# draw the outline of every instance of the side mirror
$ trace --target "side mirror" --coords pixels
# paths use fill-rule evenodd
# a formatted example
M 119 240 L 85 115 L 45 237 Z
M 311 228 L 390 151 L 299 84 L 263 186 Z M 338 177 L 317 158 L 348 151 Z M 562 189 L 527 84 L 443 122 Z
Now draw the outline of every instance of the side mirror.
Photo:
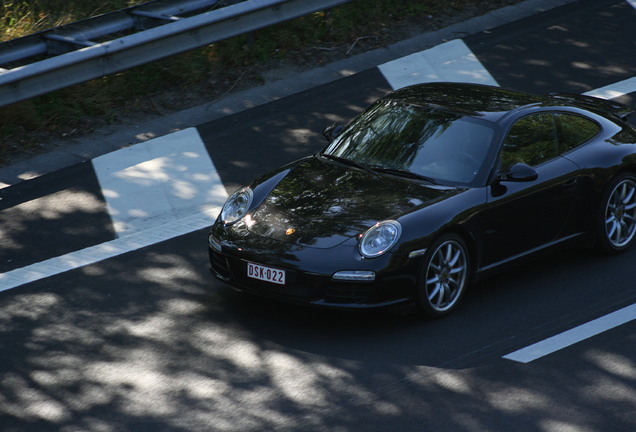
M 507 172 L 501 173 L 497 176 L 497 181 L 518 182 L 528 182 L 535 181 L 538 177 L 538 172 L 532 167 L 526 164 L 522 163 L 516 163 L 509 168 Z
M 323 135 L 327 140 L 327 141 L 331 142 L 341 134 L 344 128 L 342 125 L 334 124 L 333 124 L 329 126 L 323 131 Z

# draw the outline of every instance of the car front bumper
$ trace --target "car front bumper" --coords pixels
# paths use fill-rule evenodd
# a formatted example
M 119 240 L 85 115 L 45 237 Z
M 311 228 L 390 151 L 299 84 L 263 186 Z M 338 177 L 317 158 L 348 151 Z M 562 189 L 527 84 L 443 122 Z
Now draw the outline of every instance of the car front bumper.
M 217 278 L 238 290 L 260 296 L 283 301 L 329 308 L 372 309 L 397 307 L 413 303 L 415 296 L 415 276 L 417 269 L 415 261 L 388 254 L 382 257 L 369 260 L 352 258 L 358 253 L 354 247 L 341 245 L 330 249 L 321 249 L 306 247 L 289 248 L 286 253 L 273 255 L 270 248 L 262 244 L 260 248 L 247 248 L 227 245 L 211 236 L 208 249 L 211 273 Z M 247 267 L 249 262 L 285 271 L 285 285 L 278 284 L 248 277 Z M 371 280 L 338 280 L 333 277 L 335 273 L 343 271 L 359 271 L 372 272 L 376 276 Z

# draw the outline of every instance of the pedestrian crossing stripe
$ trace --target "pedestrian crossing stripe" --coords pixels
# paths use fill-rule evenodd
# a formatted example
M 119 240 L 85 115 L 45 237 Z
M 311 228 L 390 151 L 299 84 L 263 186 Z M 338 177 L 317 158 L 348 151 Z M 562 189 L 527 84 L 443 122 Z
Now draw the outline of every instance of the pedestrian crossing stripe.
M 427 50 L 415 53 L 399 59 L 382 64 L 379 69 L 393 89 L 396 90 L 407 86 L 429 82 L 464 82 L 499 86 L 494 78 L 486 69 L 462 39 L 457 39 L 442 44 Z
M 198 214 L 205 205 L 221 206 L 229 196 L 196 128 L 190 128 L 94 158 L 92 162 L 116 232 L 119 237 L 161 225 L 184 214 Z

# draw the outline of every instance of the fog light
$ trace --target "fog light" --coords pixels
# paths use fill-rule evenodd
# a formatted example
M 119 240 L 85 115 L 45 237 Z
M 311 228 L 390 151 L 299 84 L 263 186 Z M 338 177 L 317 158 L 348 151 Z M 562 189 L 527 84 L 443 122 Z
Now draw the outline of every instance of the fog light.
M 357 281 L 371 281 L 375 280 L 375 273 L 372 271 L 366 271 L 356 270 L 354 271 L 341 271 L 334 273 L 332 277 L 334 280 Z

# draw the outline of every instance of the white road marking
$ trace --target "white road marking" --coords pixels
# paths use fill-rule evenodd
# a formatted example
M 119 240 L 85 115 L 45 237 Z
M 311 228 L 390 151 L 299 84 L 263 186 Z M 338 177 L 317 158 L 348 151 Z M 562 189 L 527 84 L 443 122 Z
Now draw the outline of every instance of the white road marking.
M 111 241 L 0 274 L 0 292 L 113 257 L 211 226 L 227 197 L 227 193 L 196 129 L 191 128 L 101 156 L 92 161 L 119 238 Z
M 190 128 L 101 156 L 92 161 L 107 204 L 108 209 L 118 236 L 123 236 L 159 225 L 185 211 L 198 214 L 199 208 L 212 204 L 221 206 L 227 198 L 227 193 L 200 137 L 196 128 Z
M 507 359 L 522 363 L 528 363 L 537 359 L 565 348 L 631 321 L 636 319 L 636 304 L 629 306 L 582 325 L 514 352 L 503 357 Z
M 591 91 L 584 93 L 584 95 L 591 96 L 604 99 L 610 99 L 617 98 L 622 96 L 636 91 L 636 76 L 628 79 Z M 636 4 L 636 0 L 634 0 L 635 5 Z
M 458 39 L 437 46 L 378 66 L 385 78 L 394 90 L 411 85 L 429 82 L 467 82 L 481 84 L 486 84 L 498 86 L 497 82 L 462 40 Z
M 220 210 L 219 206 L 209 205 L 201 208 L 197 211 L 183 214 L 178 213 L 167 223 L 157 225 L 143 231 L 138 231 L 124 237 L 67 254 L 4 273 L 0 274 L 0 292 L 15 288 L 19 286 L 91 264 L 151 245 L 201 229 L 211 226 Z M 201 247 L 205 248 L 208 242 L 202 238 Z

